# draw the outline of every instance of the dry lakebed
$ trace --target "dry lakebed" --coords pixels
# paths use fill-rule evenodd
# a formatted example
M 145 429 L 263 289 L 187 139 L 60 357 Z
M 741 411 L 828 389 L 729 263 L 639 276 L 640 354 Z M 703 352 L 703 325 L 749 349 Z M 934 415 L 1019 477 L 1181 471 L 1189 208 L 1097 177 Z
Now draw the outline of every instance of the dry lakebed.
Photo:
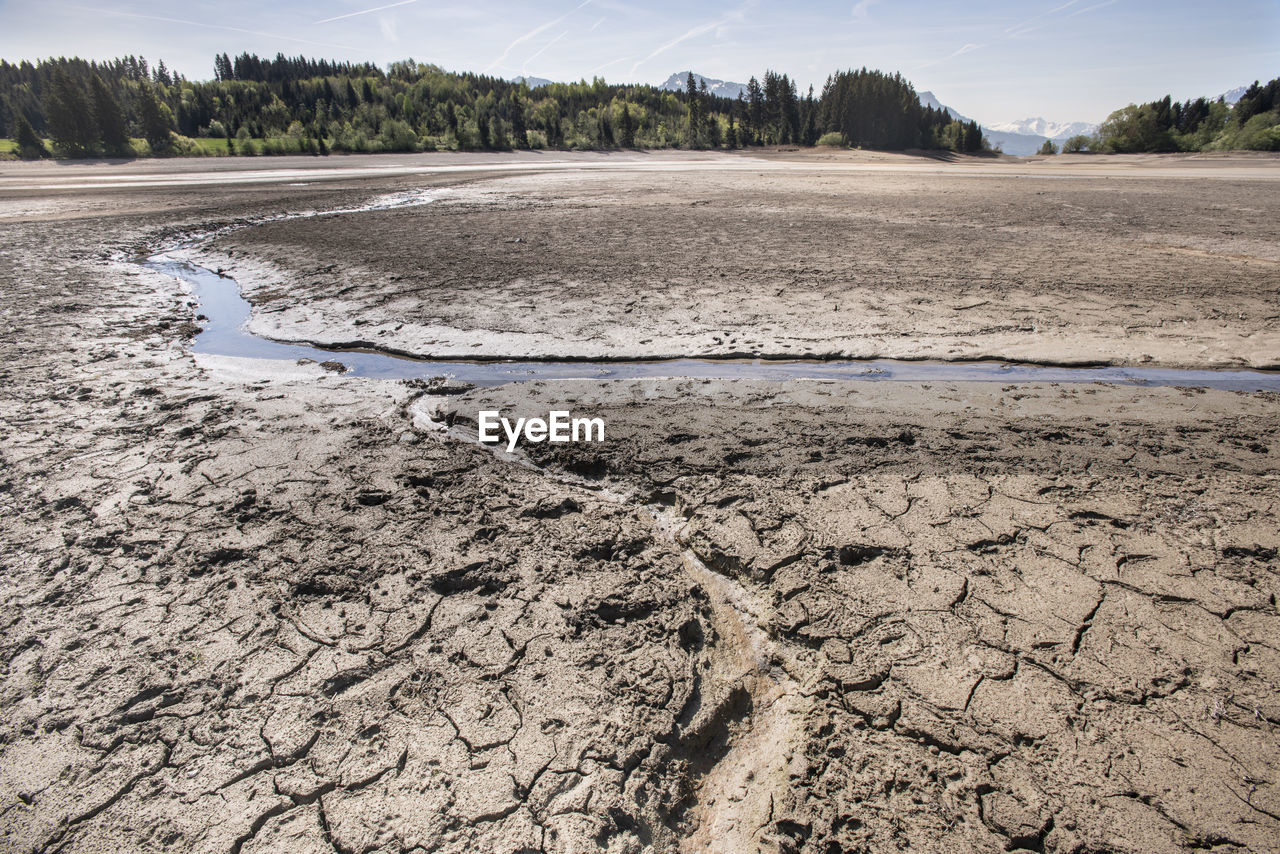
M 941 159 L 859 152 L 770 151 L 753 156 L 680 153 L 433 155 L 0 165 L 0 519 L 0 850 L 19 852 L 506 852 L 1280 852 L 1280 158 L 1236 155 Z M 531 419 L 557 410 L 603 421 L 604 441 L 479 443 L 482 411 Z

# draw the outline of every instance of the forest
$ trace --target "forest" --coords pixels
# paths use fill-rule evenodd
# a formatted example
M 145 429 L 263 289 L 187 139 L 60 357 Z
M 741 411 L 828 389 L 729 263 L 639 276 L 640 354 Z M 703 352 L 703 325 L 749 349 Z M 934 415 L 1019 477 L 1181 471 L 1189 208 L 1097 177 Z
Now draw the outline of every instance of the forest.
M 920 104 L 913 86 L 900 75 L 862 69 L 831 74 L 817 98 L 811 88 L 802 96 L 789 76 L 769 71 L 749 82 L 747 95 L 732 99 L 712 95 L 690 75 L 685 90 L 672 92 L 651 86 L 608 84 L 601 78 L 535 87 L 485 75 L 452 72 L 410 60 L 392 63 L 385 71 L 371 64 L 338 62 L 280 55 L 270 60 L 248 54 L 215 57 L 213 80 L 193 81 L 134 55 L 103 62 L 62 58 L 13 64 L 0 59 L 0 137 L 12 139 L 11 150 L 21 157 L 200 155 L 471 150 L 661 148 L 728 149 L 764 145 L 839 145 L 891 150 L 921 148 L 976 152 L 985 147 L 980 128 Z
M 1167 95 L 1161 100 L 1139 105 L 1130 105 L 1111 114 L 1088 145 L 1090 150 L 1117 153 L 1229 150 L 1280 150 L 1280 77 L 1264 84 L 1255 81 L 1232 106 L 1221 99 L 1211 101 L 1203 97 L 1179 103 Z

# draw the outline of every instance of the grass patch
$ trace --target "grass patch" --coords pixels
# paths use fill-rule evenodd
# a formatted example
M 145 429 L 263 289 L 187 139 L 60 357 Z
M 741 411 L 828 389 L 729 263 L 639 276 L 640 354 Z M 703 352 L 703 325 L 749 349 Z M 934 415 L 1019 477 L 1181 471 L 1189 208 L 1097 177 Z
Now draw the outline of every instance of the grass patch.
M 227 138 L 188 138 L 193 154 L 200 156 L 226 156 L 232 153 L 229 149 Z

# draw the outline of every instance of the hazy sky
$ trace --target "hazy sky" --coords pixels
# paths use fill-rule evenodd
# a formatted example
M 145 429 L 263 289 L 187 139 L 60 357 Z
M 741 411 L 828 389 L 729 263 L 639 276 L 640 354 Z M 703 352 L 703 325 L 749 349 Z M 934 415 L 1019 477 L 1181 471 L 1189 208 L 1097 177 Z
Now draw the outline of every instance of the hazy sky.
M 848 2 L 750 2 L 717 4 L 591 0 L 522 3 L 509 0 L 317 0 L 268 3 L 243 0 L 201 0 L 187 3 L 0 0 L 0 56 L 11 61 L 61 55 L 104 58 L 131 53 L 160 60 L 194 80 L 210 78 L 214 53 L 300 54 L 385 63 L 409 57 L 449 69 L 482 71 L 506 77 L 524 74 L 561 80 L 602 76 L 611 82 L 660 83 L 673 72 L 690 68 L 709 77 L 742 81 L 771 67 L 819 90 L 827 74 L 838 68 L 867 66 L 902 73 L 920 90 L 929 90 L 960 112 L 988 123 L 1039 115 L 1055 121 L 1099 121 L 1113 108 L 1170 94 L 1177 98 L 1216 94 L 1252 81 L 1280 76 L 1280 0 L 1196 0 L 1022 0 L 982 3 L 852 0 Z

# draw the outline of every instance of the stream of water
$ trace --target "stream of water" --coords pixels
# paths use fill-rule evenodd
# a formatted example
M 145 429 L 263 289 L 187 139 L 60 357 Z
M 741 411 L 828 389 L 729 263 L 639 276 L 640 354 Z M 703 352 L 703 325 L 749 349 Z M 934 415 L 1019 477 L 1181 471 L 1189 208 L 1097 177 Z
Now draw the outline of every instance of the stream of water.
M 805 379 L 887 381 L 1032 383 L 1037 382 L 1082 383 L 1097 382 L 1206 387 L 1245 391 L 1280 390 L 1280 372 L 1244 370 L 1194 370 L 1146 367 L 1057 367 L 1005 362 L 958 362 L 891 360 L 797 360 L 688 358 L 636 361 L 476 361 L 418 359 L 374 351 L 333 349 L 279 342 L 252 334 L 246 329 L 251 310 L 236 280 L 162 251 L 140 262 L 143 267 L 182 280 L 191 286 L 205 321 L 191 348 L 198 353 L 263 359 L 337 361 L 346 367 L 348 375 L 386 379 L 445 377 L 478 385 L 494 385 L 531 380 L 672 378 L 747 379 L 779 381 Z M 432 200 L 422 192 L 389 195 L 357 208 L 320 212 L 314 211 L 277 218 L 327 215 L 426 204 Z

